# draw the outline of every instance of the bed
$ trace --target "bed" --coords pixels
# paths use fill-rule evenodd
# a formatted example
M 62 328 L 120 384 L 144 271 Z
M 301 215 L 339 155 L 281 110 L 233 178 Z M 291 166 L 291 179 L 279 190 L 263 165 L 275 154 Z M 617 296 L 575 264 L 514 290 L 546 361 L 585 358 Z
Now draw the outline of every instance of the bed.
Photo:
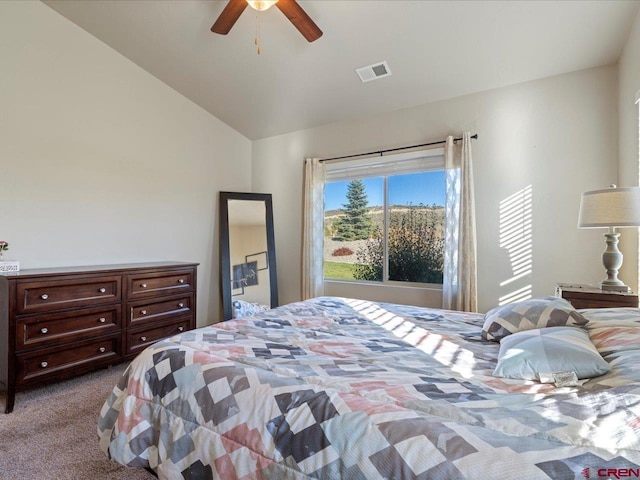
M 153 469 L 160 479 L 305 479 L 515 479 L 639 478 L 640 470 L 640 310 L 625 308 L 584 310 L 571 317 L 583 319 L 563 328 L 584 331 L 610 371 L 566 386 L 532 380 L 494 377 L 502 342 L 488 340 L 487 318 L 483 315 L 332 297 L 319 297 L 188 332 L 154 344 L 132 362 L 104 404 L 97 424 L 101 449 L 120 464 Z M 517 330 L 536 330 L 545 333 L 568 323 L 552 318 L 542 326 L 523 317 Z

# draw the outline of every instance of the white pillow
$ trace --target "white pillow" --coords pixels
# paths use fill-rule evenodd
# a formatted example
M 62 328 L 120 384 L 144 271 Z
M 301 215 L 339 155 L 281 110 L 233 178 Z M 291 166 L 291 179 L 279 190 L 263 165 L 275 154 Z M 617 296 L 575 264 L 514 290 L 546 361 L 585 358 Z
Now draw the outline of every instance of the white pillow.
M 611 367 L 601 356 L 591 341 L 587 332 L 579 328 L 571 327 L 548 327 L 550 328 L 526 330 L 506 336 L 501 341 L 498 362 L 493 374 L 498 377 L 513 378 L 529 380 L 538 380 L 538 372 L 548 373 L 566 371 L 572 371 L 576 373 L 578 379 L 589 378 L 601 375 L 610 371 Z

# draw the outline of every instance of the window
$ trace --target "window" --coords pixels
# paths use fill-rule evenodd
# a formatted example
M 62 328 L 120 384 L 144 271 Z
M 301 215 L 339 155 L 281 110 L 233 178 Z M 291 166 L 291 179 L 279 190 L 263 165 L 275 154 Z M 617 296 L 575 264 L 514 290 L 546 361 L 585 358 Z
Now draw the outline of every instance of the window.
M 378 158 L 361 159 L 327 165 L 325 192 L 325 227 L 324 276 L 326 280 L 366 281 L 387 283 L 418 284 L 442 284 L 443 278 L 445 180 L 443 149 L 406 153 Z

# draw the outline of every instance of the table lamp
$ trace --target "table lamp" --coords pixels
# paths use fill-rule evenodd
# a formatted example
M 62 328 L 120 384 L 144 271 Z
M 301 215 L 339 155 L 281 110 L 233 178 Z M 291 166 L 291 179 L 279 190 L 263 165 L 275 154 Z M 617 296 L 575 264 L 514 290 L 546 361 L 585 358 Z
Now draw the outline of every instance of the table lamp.
M 619 227 L 635 227 L 640 226 L 640 187 L 623 187 L 619 188 L 611 184 L 611 188 L 584 192 L 581 198 L 578 226 L 580 228 L 609 228 L 609 232 L 604 234 L 607 246 L 602 255 L 602 261 L 607 273 L 607 278 L 601 282 L 602 290 L 626 292 L 631 290 L 618 277 L 618 272 L 623 262 L 623 256 L 618 247 L 618 234 L 615 229 Z

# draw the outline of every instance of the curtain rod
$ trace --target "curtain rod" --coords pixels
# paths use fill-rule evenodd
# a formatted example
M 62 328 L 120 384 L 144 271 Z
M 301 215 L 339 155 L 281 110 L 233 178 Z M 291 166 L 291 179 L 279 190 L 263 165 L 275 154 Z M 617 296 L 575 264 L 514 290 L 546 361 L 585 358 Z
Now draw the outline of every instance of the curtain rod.
M 385 153 L 415 148 L 429 146 L 437 145 L 446 143 L 446 139 L 442 141 L 438 141 L 427 143 L 394 148 L 364 153 L 342 156 L 337 157 L 325 158 L 319 160 L 320 162 L 324 162 L 344 159 L 377 154 L 381 156 L 385 154 Z M 473 134 L 470 138 L 474 139 L 478 139 L 478 134 Z M 462 137 L 458 138 L 454 138 L 454 142 L 462 140 Z

